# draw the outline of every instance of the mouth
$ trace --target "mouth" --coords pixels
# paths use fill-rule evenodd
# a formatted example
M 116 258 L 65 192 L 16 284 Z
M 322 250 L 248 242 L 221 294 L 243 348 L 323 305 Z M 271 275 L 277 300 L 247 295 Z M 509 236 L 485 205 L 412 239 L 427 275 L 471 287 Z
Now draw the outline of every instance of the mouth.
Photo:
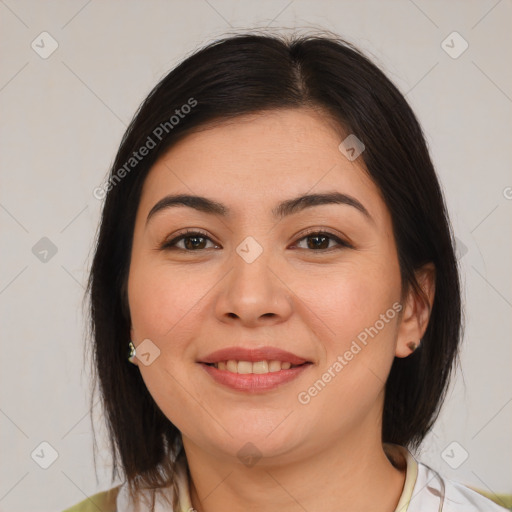
M 255 362 L 239 360 L 227 360 L 214 363 L 202 363 L 212 367 L 224 371 L 237 374 L 262 374 L 273 373 L 294 368 L 308 364 L 312 364 L 309 362 L 305 362 L 301 364 L 293 364 L 289 361 L 269 360 L 264 360 Z
M 246 349 L 239 347 L 233 347 L 217 351 L 197 361 L 206 372 L 215 382 L 233 390 L 251 393 L 266 392 L 293 380 L 314 364 L 314 363 L 289 352 L 270 347 Z

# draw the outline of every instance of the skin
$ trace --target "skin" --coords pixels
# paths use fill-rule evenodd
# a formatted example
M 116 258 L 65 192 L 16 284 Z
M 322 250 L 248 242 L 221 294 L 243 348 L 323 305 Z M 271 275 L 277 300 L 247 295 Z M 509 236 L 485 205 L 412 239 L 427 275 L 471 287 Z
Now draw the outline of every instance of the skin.
M 136 346 L 148 337 L 161 353 L 148 367 L 136 360 L 147 388 L 162 411 L 181 432 L 190 470 L 192 504 L 197 511 L 259 510 L 287 512 L 300 510 L 393 512 L 404 487 L 405 473 L 393 467 L 384 453 L 381 437 L 384 386 L 394 358 L 411 355 L 406 343 L 420 340 L 427 326 L 434 292 L 434 268 L 428 264 L 416 274 L 429 302 L 411 292 L 401 298 L 401 280 L 390 215 L 378 189 L 361 168 L 362 158 L 350 162 L 337 147 L 345 137 L 321 112 L 307 109 L 289 109 L 246 116 L 206 128 L 183 139 L 155 163 L 145 182 L 136 218 L 128 285 L 132 340 Z M 252 395 L 228 389 L 215 382 L 196 361 L 213 351 L 235 345 L 247 347 L 273 346 L 295 353 L 313 363 L 298 378 L 271 391 Z M 316 382 L 367 326 L 371 326 L 398 301 L 404 308 L 306 405 L 296 398 Z M 270 213 L 278 202 L 303 194 L 337 191 L 356 197 L 370 213 L 372 221 L 352 206 L 335 204 L 316 206 L 278 221 Z M 182 206 L 160 211 L 146 224 L 147 214 L 160 199 L 171 193 L 202 195 L 222 203 L 233 211 L 225 219 Z M 158 249 L 161 244 L 176 237 L 183 228 L 197 228 L 207 234 L 196 249 L 182 239 L 175 249 Z M 321 250 L 311 246 L 303 234 L 308 227 L 327 231 L 353 245 L 345 248 L 329 238 Z M 248 264 L 235 250 L 247 236 L 253 237 L 264 250 L 256 260 Z M 262 456 L 252 468 L 243 464 L 236 453 L 250 441 Z

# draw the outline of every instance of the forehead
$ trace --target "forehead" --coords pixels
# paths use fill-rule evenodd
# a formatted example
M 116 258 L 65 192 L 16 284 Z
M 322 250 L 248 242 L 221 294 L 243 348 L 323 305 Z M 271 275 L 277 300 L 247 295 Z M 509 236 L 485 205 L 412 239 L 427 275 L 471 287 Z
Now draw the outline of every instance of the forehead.
M 146 214 L 156 202 L 168 193 L 179 193 L 207 196 L 227 204 L 234 215 L 245 215 L 258 209 L 271 209 L 277 202 L 306 193 L 318 193 L 336 190 L 356 197 L 363 203 L 373 216 L 379 216 L 379 210 L 385 208 L 377 188 L 365 172 L 361 157 L 350 162 L 338 147 L 347 135 L 328 117 L 316 111 L 299 109 L 289 109 L 248 115 L 199 128 L 197 132 L 190 134 L 173 146 L 154 164 L 145 181 L 139 209 Z

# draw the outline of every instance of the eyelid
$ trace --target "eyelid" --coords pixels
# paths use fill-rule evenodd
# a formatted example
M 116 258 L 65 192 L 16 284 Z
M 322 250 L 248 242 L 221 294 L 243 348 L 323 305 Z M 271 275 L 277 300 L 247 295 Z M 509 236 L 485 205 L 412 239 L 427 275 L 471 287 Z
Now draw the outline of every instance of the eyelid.
M 186 228 L 174 234 L 171 238 L 167 239 L 167 238 L 163 241 L 159 248 L 164 250 L 167 248 L 172 248 L 171 244 L 175 244 L 182 239 L 188 236 L 192 237 L 194 235 L 199 235 L 210 240 L 217 245 L 216 242 L 214 242 L 209 234 L 199 228 Z M 184 251 L 187 252 L 195 252 L 193 251 Z
M 348 241 L 346 237 L 340 234 L 339 235 L 335 233 L 328 229 L 319 227 L 309 228 L 304 232 L 300 233 L 295 239 L 295 243 L 302 241 L 305 238 L 314 234 L 321 235 L 326 235 L 336 241 L 339 247 L 335 247 L 328 249 L 315 251 L 311 250 L 308 252 L 317 252 L 319 253 L 326 252 L 340 247 L 353 248 L 355 247 Z
M 307 252 L 313 252 L 324 253 L 340 247 L 355 248 L 352 244 L 346 240 L 346 237 L 340 236 L 324 228 L 317 227 L 315 228 L 309 228 L 304 232 L 301 233 L 294 238 L 294 243 L 300 242 L 304 239 L 314 234 L 319 235 L 326 235 L 336 242 L 338 245 L 329 249 L 316 250 L 310 250 Z M 170 240 L 165 239 L 159 248 L 163 250 L 168 248 L 172 248 L 175 244 L 188 236 L 199 235 L 209 240 L 216 245 L 218 245 L 211 237 L 209 234 L 199 228 L 186 228 L 174 234 Z M 196 251 L 189 251 L 179 248 L 177 249 L 186 252 L 200 252 L 207 249 L 203 249 Z

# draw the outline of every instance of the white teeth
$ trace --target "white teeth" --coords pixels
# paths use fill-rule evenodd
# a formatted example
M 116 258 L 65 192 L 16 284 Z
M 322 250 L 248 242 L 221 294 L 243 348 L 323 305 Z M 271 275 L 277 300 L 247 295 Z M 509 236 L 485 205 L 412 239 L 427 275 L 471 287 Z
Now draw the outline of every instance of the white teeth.
M 228 362 L 227 360 L 227 370 L 234 373 L 238 373 L 238 364 L 237 362 L 233 360 L 229 360 Z
M 269 366 L 268 365 L 269 372 L 273 372 L 280 371 L 281 369 L 281 362 L 279 361 L 270 361 Z
M 233 373 L 244 374 L 264 374 L 273 372 L 277 372 L 281 370 L 288 370 L 292 366 L 290 362 L 283 362 L 275 360 L 265 361 L 265 360 L 256 362 L 244 361 L 228 360 L 215 363 L 215 367 L 221 370 L 226 370 Z
M 252 365 L 252 372 L 256 374 L 264 374 L 269 372 L 268 363 L 267 361 L 260 361 L 258 362 L 254 362 Z
M 248 374 L 253 372 L 253 363 L 246 361 L 239 361 L 238 364 L 238 371 L 236 371 L 240 374 Z

